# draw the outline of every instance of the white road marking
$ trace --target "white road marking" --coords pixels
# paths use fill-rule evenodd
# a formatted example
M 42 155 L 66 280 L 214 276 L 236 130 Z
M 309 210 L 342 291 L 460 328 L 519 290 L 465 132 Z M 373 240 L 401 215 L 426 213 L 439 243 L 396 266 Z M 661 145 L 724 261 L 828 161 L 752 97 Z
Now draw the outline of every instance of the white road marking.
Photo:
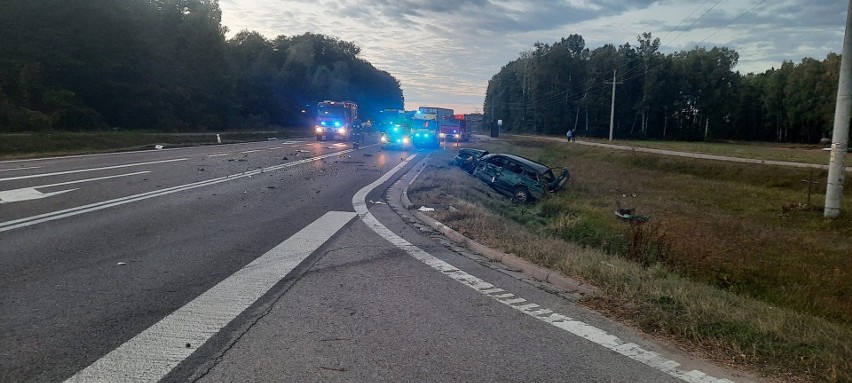
M 666 359 L 656 353 L 645 350 L 633 343 L 626 343 L 617 337 L 595 327 L 560 314 L 553 313 L 547 316 L 542 316 L 543 313 L 552 313 L 550 310 L 529 311 L 528 305 L 516 306 L 509 302 L 519 303 L 521 298 L 504 300 L 515 295 L 511 294 L 490 295 L 498 291 L 495 286 L 463 271 L 442 260 L 435 257 L 412 244 L 396 234 L 383 225 L 369 212 L 365 200 L 368 193 L 388 180 L 417 155 L 414 154 L 372 183 L 359 190 L 353 197 L 352 201 L 354 209 L 362 221 L 375 232 L 408 254 L 445 275 L 491 298 L 531 317 L 551 324 L 556 327 L 597 344 L 674 377 L 690 383 L 734 383 L 729 380 L 711 376 L 697 370 L 685 371 L 678 368 L 680 364 L 675 361 Z
M 297 233 L 193 300 L 71 377 L 65 382 L 156 382 L 165 377 L 169 372 L 274 286 L 352 219 L 357 213 L 330 211 Z
M 250 150 L 246 151 L 240 152 L 240 154 L 248 154 L 258 152 L 261 150 Z
M 25 201 L 44 198 L 76 190 L 78 188 L 66 190 L 47 193 L 41 192 L 35 189 L 53 187 L 102 180 L 150 173 L 152 171 L 141 171 L 132 173 L 86 179 L 66 182 L 46 185 L 36 186 L 24 188 L 0 191 L 0 204 L 4 203 Z
M 0 204 L 25 201 L 45 198 L 77 190 L 78 188 L 64 190 L 60 191 L 45 193 L 39 191 L 34 188 L 22 188 L 5 191 L 0 191 Z
M 213 157 L 226 156 L 230 154 L 228 153 L 221 153 L 217 154 L 213 154 L 207 156 L 209 157 Z
M 35 166 L 31 167 L 26 167 L 7 169 L 0 169 L 0 172 L 16 171 L 25 170 L 37 169 L 43 167 L 41 166 Z
M 282 164 L 212 179 L 148 192 L 72 208 L 47 213 L 0 223 L 0 232 L 31 226 L 36 224 L 86 213 L 156 197 L 201 187 L 252 176 L 266 172 L 277 170 L 344 154 L 354 151 L 354 148 L 342 151 L 331 153 Z
M 4 178 L 0 178 L 0 181 L 6 181 L 26 179 L 36 178 L 60 175 L 88 172 L 115 169 L 138 166 L 185 161 L 189 158 L 178 158 L 180 159 L 175 159 L 127 164 L 119 165 L 97 168 L 83 169 L 59 172 L 47 173 L 13 177 Z

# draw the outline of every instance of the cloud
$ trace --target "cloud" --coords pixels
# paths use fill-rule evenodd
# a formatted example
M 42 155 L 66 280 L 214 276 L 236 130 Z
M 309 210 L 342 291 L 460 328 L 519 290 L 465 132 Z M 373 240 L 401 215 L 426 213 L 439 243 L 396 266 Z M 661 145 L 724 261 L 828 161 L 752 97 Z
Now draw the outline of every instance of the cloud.
M 743 72 L 761 72 L 786 60 L 800 61 L 804 57 L 824 58 L 830 51 L 839 52 L 842 45 L 846 3 L 835 0 L 756 0 L 733 2 L 704 0 L 401 0 L 220 0 L 224 24 L 234 33 L 244 29 L 255 30 L 271 38 L 282 34 L 290 36 L 310 32 L 324 34 L 353 42 L 361 48 L 361 57 L 401 80 L 408 110 L 423 105 L 446 105 L 462 112 L 481 111 L 488 80 L 522 51 L 530 50 L 535 42 L 551 43 L 575 33 L 583 36 L 591 49 L 607 44 L 635 43 L 637 35 L 648 31 L 661 38 L 663 53 L 692 49 L 696 46 L 725 46 L 738 52 L 741 60 L 736 68 Z M 745 12 L 759 3 L 753 11 Z

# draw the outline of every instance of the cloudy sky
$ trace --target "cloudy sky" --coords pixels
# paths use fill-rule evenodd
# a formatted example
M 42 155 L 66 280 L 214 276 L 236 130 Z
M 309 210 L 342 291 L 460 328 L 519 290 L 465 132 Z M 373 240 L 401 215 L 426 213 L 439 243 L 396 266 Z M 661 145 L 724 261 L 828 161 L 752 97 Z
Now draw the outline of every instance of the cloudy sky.
M 848 2 L 842 0 L 473 0 L 220 0 L 223 24 L 229 28 L 228 37 L 244 29 L 256 31 L 271 39 L 279 35 L 294 36 L 310 31 L 353 42 L 361 48 L 361 57 L 380 69 L 389 72 L 401 82 L 408 110 L 427 105 L 451 107 L 458 113 L 481 111 L 488 80 L 506 64 L 531 48 L 535 42 L 552 43 L 572 34 L 581 34 L 590 50 L 608 44 L 635 43 L 637 35 L 648 31 L 661 40 L 663 53 L 691 49 L 696 46 L 723 46 L 736 50 L 741 57 L 736 69 L 743 73 L 762 72 L 787 60 L 799 63 L 804 56 L 823 60 L 828 52 L 841 52 Z

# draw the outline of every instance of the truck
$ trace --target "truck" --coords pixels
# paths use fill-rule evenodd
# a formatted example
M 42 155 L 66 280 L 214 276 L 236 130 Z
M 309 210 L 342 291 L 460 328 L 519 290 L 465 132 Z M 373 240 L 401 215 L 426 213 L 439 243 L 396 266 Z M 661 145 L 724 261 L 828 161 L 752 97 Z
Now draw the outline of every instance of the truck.
M 383 109 L 379 124 L 379 128 L 381 132 L 380 143 L 380 148 L 383 149 L 390 147 L 395 147 L 403 149 L 407 149 L 411 147 L 412 143 L 411 137 L 412 117 L 414 113 L 396 109 Z
M 441 125 L 439 135 L 439 140 L 446 142 L 469 142 L 471 133 L 464 114 L 454 114 L 451 119 L 445 119 Z
M 358 118 L 358 108 L 356 103 L 349 101 L 330 101 L 326 100 L 318 103 L 317 108 L 317 114 L 315 126 L 315 133 L 317 141 L 332 140 L 339 137 L 344 141 L 348 141 L 350 137 L 351 131 Z
M 420 107 L 413 116 L 412 139 L 412 143 L 416 146 L 427 146 L 436 147 L 440 146 L 440 137 L 441 127 L 448 121 L 453 119 L 453 109 L 434 107 Z

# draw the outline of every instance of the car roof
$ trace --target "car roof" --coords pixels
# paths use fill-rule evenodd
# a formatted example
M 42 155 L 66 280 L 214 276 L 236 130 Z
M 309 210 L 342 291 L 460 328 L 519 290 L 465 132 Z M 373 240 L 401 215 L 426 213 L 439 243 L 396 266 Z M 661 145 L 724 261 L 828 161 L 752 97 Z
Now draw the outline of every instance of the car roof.
M 509 154 L 490 154 L 488 158 L 492 158 L 498 156 L 509 158 L 524 165 L 528 166 L 540 173 L 544 173 L 550 169 L 549 167 L 545 165 L 521 156 Z

